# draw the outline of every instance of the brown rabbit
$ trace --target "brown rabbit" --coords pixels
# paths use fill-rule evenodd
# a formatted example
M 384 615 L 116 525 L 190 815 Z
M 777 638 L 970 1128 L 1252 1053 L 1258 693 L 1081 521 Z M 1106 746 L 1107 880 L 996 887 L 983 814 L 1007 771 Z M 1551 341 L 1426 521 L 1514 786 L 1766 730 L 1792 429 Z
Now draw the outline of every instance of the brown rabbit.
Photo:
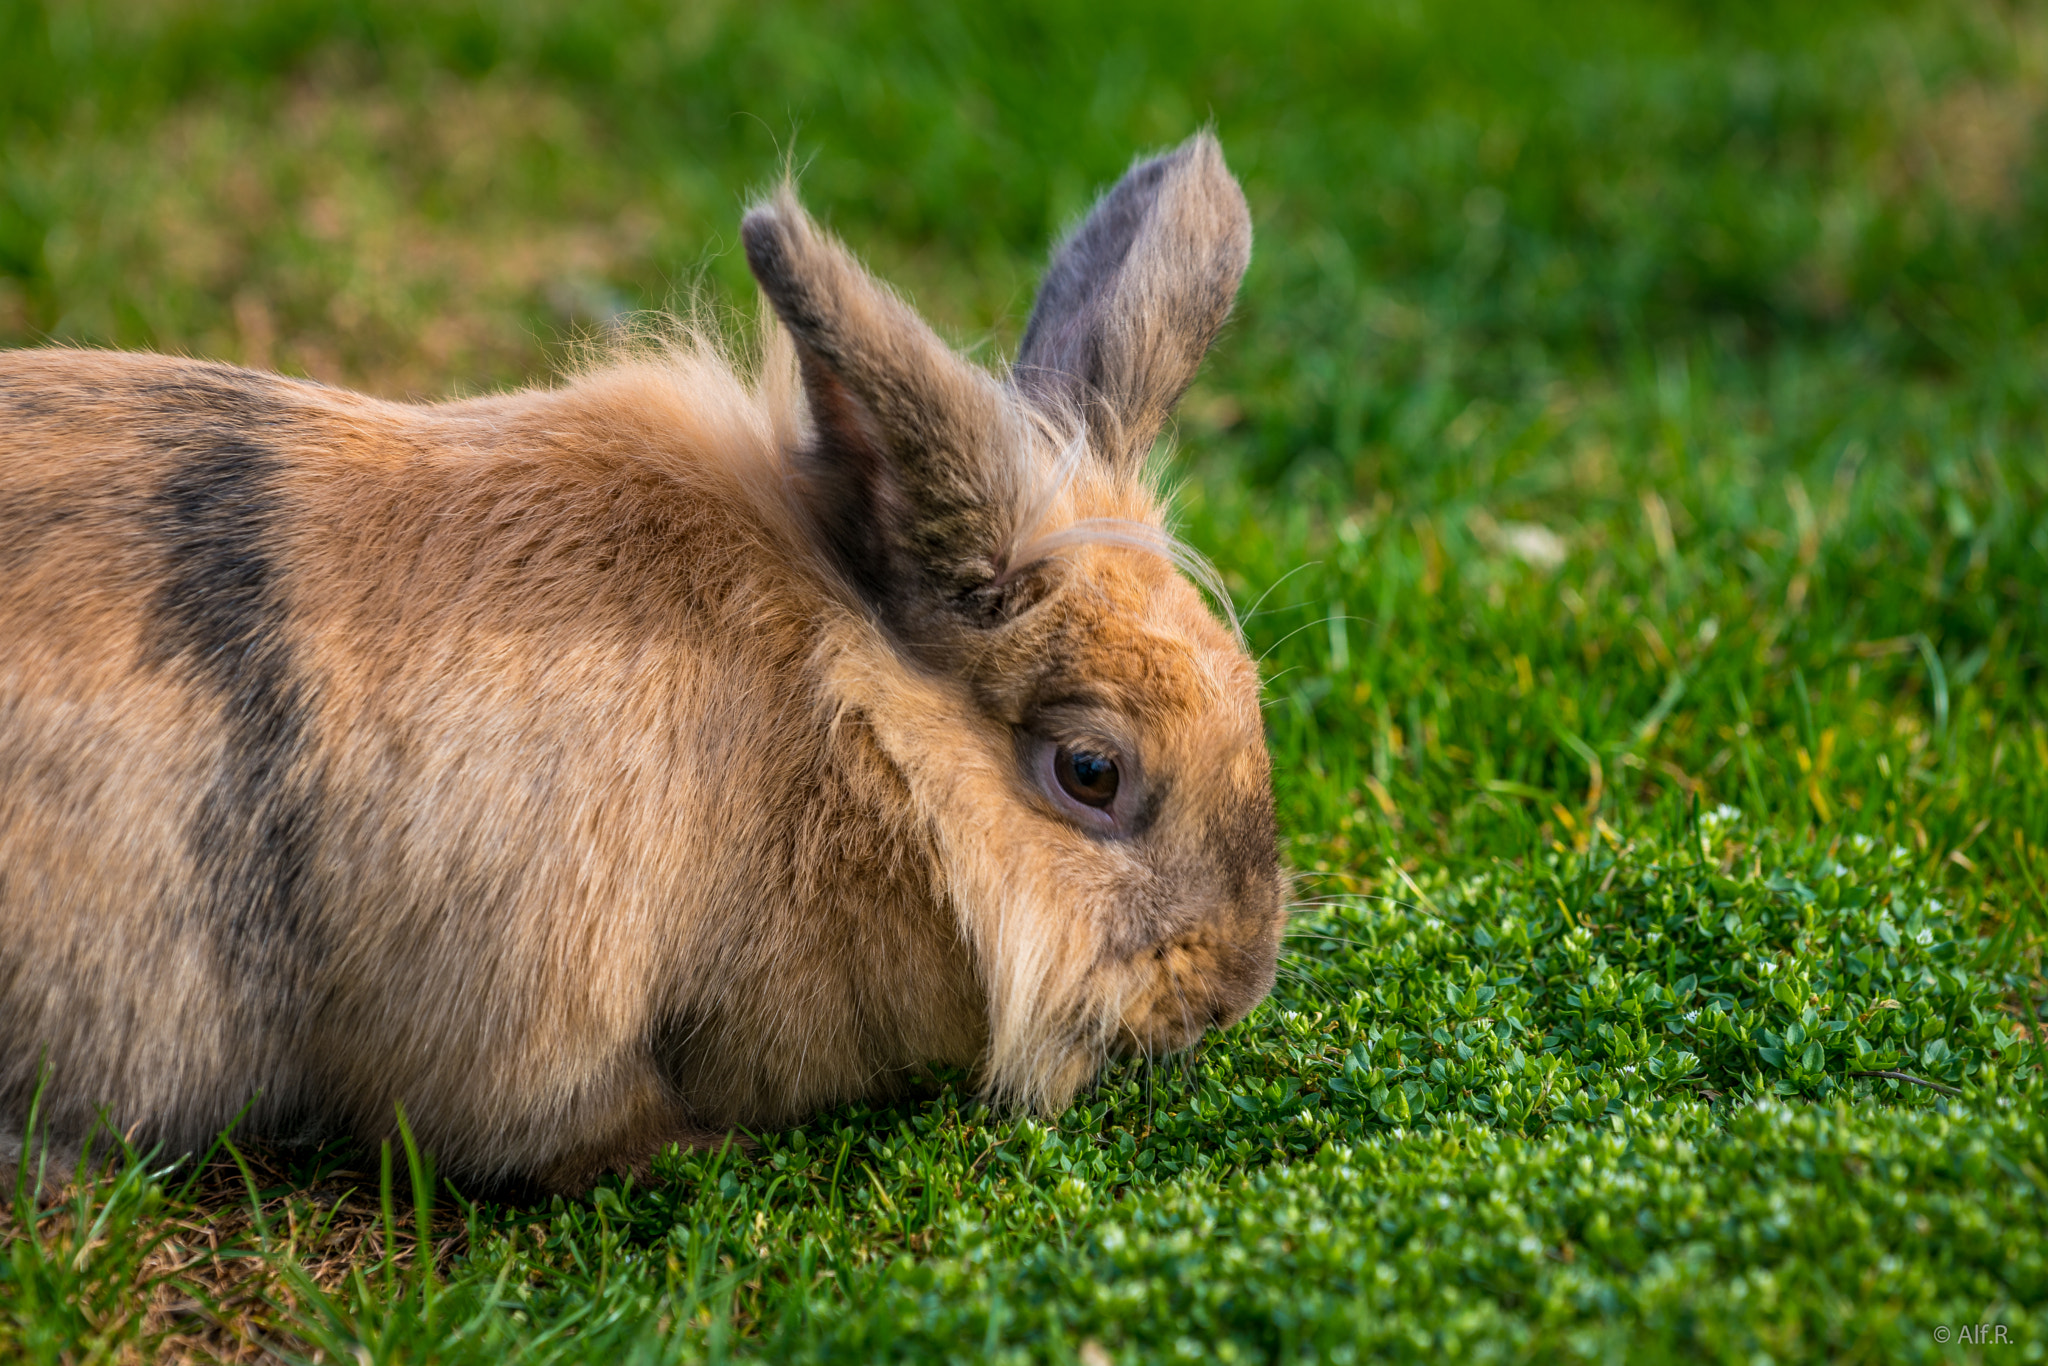
M 655 1152 L 887 1091 L 919 1064 L 973 1065 L 992 1100 L 1057 1111 L 1112 1053 L 1172 1051 L 1245 1014 L 1271 986 L 1284 903 L 1254 665 L 1184 576 L 1145 469 L 1149 449 L 1229 311 L 1250 247 L 1246 203 L 1207 134 L 1133 168 L 1055 254 L 1013 370 L 999 379 L 965 362 L 782 193 L 745 216 L 745 253 L 779 320 L 750 379 L 699 340 L 605 367 L 558 388 L 418 407 L 189 359 L 52 349 L 0 355 L 0 1129 L 17 1151 L 36 1089 L 53 1146 L 75 1148 L 99 1120 L 142 1144 L 192 1150 L 244 1109 L 255 1132 L 389 1134 L 397 1102 L 447 1171 L 573 1189 Z

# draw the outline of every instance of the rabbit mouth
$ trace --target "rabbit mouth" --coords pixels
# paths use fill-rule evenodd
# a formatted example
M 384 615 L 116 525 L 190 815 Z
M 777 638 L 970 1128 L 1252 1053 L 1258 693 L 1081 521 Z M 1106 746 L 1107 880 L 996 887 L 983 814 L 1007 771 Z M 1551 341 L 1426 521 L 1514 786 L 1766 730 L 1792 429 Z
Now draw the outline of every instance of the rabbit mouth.
M 1226 1027 L 1244 1018 L 1272 986 L 1274 965 L 1242 946 L 1198 934 L 1160 945 L 1132 961 L 1133 977 L 1118 1023 L 1115 1051 L 1126 1056 L 1154 1056 L 1189 1048 L 1211 1029 Z
M 1193 1046 L 1208 1030 L 1222 1022 L 1211 1013 L 1207 1014 L 1191 1004 L 1186 1014 L 1165 1013 L 1134 1027 L 1128 1019 L 1122 1022 L 1113 1051 L 1116 1056 L 1128 1058 L 1154 1058 L 1183 1051 Z

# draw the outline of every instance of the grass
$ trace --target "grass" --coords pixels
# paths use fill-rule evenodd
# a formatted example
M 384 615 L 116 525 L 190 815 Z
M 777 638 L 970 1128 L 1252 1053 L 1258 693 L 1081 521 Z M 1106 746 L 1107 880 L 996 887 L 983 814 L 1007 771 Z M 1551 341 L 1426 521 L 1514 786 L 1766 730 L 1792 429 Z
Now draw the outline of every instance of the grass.
M 195 350 L 399 394 L 440 394 L 538 377 L 628 311 L 694 299 L 751 307 L 731 234 L 743 196 L 797 157 L 808 198 L 965 345 L 987 357 L 1015 344 L 1045 240 L 1133 155 L 1213 119 L 1250 192 L 1260 237 L 1241 309 L 1180 423 L 1183 529 L 1223 567 L 1264 665 L 1282 821 L 1305 896 L 1272 1001 L 1177 1064 L 1115 1071 L 1054 1124 L 986 1112 L 953 1074 L 901 1106 L 839 1110 L 753 1149 L 666 1159 L 662 1184 L 536 1207 L 469 1202 L 396 1152 L 227 1150 L 196 1168 L 131 1154 L 48 1210 L 15 1201 L 0 1262 L 0 1357 L 465 1360 L 2039 1360 L 2048 1355 L 2048 1153 L 2041 955 L 2048 922 L 2048 162 L 2048 12 L 2037 5 L 1339 7 L 1326 5 L 935 6 L 351 3 L 59 5 L 0 3 L 0 340 L 70 339 Z M 1934 1333 L 2002 1325 L 2005 1347 Z

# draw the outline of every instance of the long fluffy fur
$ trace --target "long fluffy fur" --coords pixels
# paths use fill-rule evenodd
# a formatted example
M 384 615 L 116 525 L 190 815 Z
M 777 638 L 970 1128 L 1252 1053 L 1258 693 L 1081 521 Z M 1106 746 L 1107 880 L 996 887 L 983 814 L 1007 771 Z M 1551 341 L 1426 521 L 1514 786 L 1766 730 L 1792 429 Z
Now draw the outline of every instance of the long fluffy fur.
M 1115 1047 L 1174 1048 L 1250 1007 L 1270 982 L 1281 904 L 1253 666 L 1180 575 L 1151 490 L 1129 460 L 1100 459 L 1057 404 L 1021 402 L 997 380 L 945 377 L 932 403 L 966 392 L 1002 421 L 972 430 L 999 497 L 994 541 L 946 563 L 949 574 L 985 559 L 1002 619 L 954 626 L 943 600 L 897 619 L 819 526 L 820 415 L 837 380 L 779 326 L 750 374 L 688 333 L 549 389 L 417 407 L 188 359 L 51 349 L 0 357 L 0 1125 L 18 1134 L 38 1085 L 51 1134 L 73 1143 L 99 1122 L 175 1151 L 199 1146 L 247 1104 L 258 1131 L 387 1133 L 399 1102 L 449 1171 L 574 1188 L 653 1152 L 887 1090 L 926 1063 L 974 1066 L 996 1098 L 1059 1107 Z M 1018 758 L 1044 707 L 1084 693 L 1138 736 L 1163 803 L 1140 839 L 1104 839 L 1059 816 Z M 940 666 L 902 623 L 951 631 Z M 820 237 L 811 271 L 851 270 Z M 1013 570 L 1033 580 L 1030 597 L 1002 598 Z

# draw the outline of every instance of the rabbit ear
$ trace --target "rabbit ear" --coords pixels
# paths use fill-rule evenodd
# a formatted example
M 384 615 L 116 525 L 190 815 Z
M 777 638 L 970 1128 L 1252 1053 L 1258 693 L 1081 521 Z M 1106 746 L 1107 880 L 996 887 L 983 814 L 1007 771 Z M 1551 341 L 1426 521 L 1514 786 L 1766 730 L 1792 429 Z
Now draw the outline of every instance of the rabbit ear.
M 1145 456 L 1230 311 L 1249 257 L 1251 228 L 1246 202 L 1213 136 L 1205 130 L 1169 153 L 1134 165 L 1056 251 L 1029 320 L 1013 374 L 1013 382 L 1048 406 L 1075 408 L 1087 423 L 1092 444 L 1119 469 L 1135 469 Z
M 817 228 L 786 188 L 745 215 L 741 230 L 749 266 L 795 341 L 817 442 L 806 458 L 804 489 L 822 539 L 862 594 L 893 624 L 924 637 L 939 625 L 933 614 L 987 615 L 998 608 L 990 586 L 1001 574 L 1015 492 L 1004 486 L 1006 466 L 999 456 L 1007 406 L 998 384 L 954 353 L 907 304 L 874 279 L 845 248 Z

